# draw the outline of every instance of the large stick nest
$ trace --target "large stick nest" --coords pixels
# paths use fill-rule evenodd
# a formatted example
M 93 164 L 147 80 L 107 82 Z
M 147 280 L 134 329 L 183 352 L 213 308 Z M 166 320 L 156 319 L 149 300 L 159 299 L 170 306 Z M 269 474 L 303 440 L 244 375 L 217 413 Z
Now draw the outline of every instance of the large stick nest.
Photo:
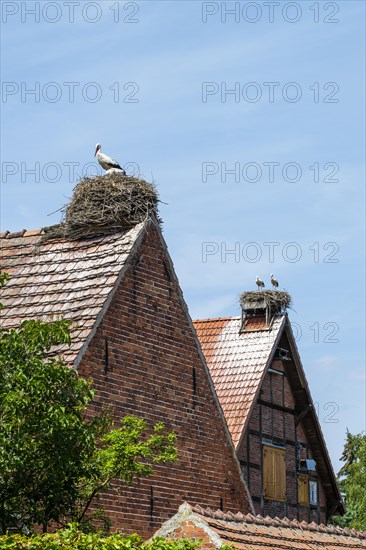
M 270 307 L 271 311 L 279 311 L 284 310 L 292 306 L 292 298 L 290 294 L 286 291 L 272 290 L 259 290 L 257 291 L 251 291 L 243 292 L 240 297 L 240 301 L 241 305 L 244 309 L 250 309 L 250 305 L 255 309 L 260 307 L 260 304 L 265 304 L 266 307 Z
M 69 204 L 62 209 L 63 215 L 63 220 L 61 224 L 45 229 L 45 238 L 52 238 L 63 237 L 73 240 L 118 231 L 124 228 L 129 227 L 141 222 L 152 214 L 157 217 L 157 205 L 159 201 L 155 186 L 141 179 L 115 173 L 91 178 L 84 177 L 74 189 L 73 195 Z

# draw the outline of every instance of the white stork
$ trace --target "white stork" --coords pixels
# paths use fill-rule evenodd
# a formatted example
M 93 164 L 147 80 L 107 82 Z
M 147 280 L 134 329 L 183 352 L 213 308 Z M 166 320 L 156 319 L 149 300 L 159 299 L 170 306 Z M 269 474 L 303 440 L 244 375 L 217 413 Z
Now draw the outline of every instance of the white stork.
M 125 170 L 121 167 L 117 161 L 106 155 L 101 152 L 101 145 L 98 143 L 96 146 L 95 155 L 99 163 L 102 167 L 108 173 L 121 173 L 122 175 L 126 175 Z
M 273 274 L 271 274 L 271 282 L 273 289 L 274 289 L 278 288 L 279 284 L 277 279 L 274 278 Z
M 264 288 L 265 286 L 264 282 L 260 279 L 259 278 L 257 274 L 256 279 L 256 284 L 258 288 L 259 291 L 261 289 L 259 288 Z

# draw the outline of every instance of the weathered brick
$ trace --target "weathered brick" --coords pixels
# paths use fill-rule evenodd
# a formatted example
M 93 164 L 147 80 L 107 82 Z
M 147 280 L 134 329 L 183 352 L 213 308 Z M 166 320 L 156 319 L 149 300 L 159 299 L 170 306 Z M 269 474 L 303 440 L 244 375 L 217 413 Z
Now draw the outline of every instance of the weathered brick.
M 249 511 L 248 501 L 231 444 L 208 377 L 201 360 L 194 335 L 177 285 L 168 279 L 164 264 L 169 262 L 157 231 L 153 225 L 140 245 L 135 257 L 130 260 L 130 266 L 78 367 L 79 374 L 93 380 L 96 391 L 95 402 L 90 409 L 91 416 L 107 404 L 113 407 L 115 425 L 119 425 L 123 415 L 134 414 L 145 418 L 149 425 L 162 421 L 177 433 L 179 458 L 175 464 L 156 466 L 154 475 L 147 479 L 136 481 L 130 488 L 118 486 L 119 494 L 111 492 L 105 494 L 99 501 L 111 514 L 116 528 L 129 532 L 138 530 L 141 535 L 149 536 L 174 512 L 183 501 L 197 502 L 215 509 L 223 505 L 226 510 Z M 108 372 L 105 372 L 105 340 L 108 336 Z M 134 270 L 138 257 L 142 258 L 138 267 Z M 193 379 L 193 367 L 195 371 L 195 383 Z

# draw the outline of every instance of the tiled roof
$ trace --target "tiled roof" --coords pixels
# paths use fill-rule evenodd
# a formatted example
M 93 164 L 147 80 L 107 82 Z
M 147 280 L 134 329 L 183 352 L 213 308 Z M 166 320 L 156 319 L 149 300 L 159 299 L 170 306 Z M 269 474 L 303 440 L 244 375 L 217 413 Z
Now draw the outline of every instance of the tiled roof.
M 293 388 L 302 394 L 304 399 L 312 406 L 310 413 L 304 417 L 303 422 L 312 450 L 329 502 L 337 503 L 338 509 L 344 514 L 344 509 L 332 466 L 312 400 L 296 344 L 287 315 L 274 317 L 270 330 L 250 324 L 249 330 L 241 331 L 241 317 L 199 320 L 194 323 L 209 370 L 235 446 L 238 448 L 257 397 L 263 380 L 282 335 L 286 333 L 294 361 L 294 367 L 289 374 Z
M 366 548 L 366 534 L 358 531 L 320 525 L 293 520 L 256 516 L 250 514 L 244 515 L 240 513 L 235 514 L 218 511 L 214 512 L 208 509 L 205 510 L 198 506 L 194 506 L 193 511 L 206 521 L 209 526 L 220 536 L 224 543 L 231 543 L 237 548 L 256 550 L 266 548 L 271 549 L 306 550 L 323 548 L 327 550 L 351 548 Z
M 224 413 L 235 447 L 239 443 L 249 412 L 254 401 L 275 343 L 278 339 L 286 321 L 285 316 L 275 318 L 270 330 L 259 330 L 240 333 L 241 321 L 240 317 L 213 319 L 194 321 L 195 327 Z
M 63 350 L 64 357 L 69 364 L 73 363 L 91 331 L 94 324 L 103 307 L 134 244 L 144 225 L 141 223 L 128 230 L 114 234 L 74 241 L 64 240 L 44 240 L 42 230 L 0 233 L 0 269 L 10 274 L 10 279 L 2 289 L 0 302 L 5 306 L 0 313 L 0 326 L 12 328 L 18 326 L 21 321 L 31 318 L 36 318 L 44 320 L 64 318 L 72 321 L 71 327 L 72 347 Z
M 279 549 L 288 550 L 327 550 L 362 549 L 366 548 L 366 533 L 352 530 L 312 523 L 300 522 L 295 520 L 272 518 L 239 513 L 224 513 L 219 510 L 215 512 L 209 509 L 204 509 L 199 506 L 194 506 L 184 503 L 176 515 L 165 523 L 155 536 L 174 536 L 174 532 L 179 532 L 179 536 L 184 536 L 185 532 L 184 527 L 190 525 L 186 532 L 194 534 L 193 524 L 205 531 L 205 539 L 202 546 L 205 547 L 207 542 L 211 542 L 216 548 L 224 544 L 230 544 L 235 548 L 246 550 L 275 550 Z

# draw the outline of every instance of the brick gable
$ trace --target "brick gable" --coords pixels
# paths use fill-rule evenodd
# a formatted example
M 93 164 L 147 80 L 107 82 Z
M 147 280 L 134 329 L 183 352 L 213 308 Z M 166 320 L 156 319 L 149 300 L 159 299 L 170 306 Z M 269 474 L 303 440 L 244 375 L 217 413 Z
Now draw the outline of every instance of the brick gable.
M 171 465 L 157 466 L 154 477 L 135 482 L 130 488 L 118 487 L 119 493 L 111 492 L 102 496 L 100 502 L 110 514 L 116 528 L 149 536 L 171 515 L 185 499 L 215 508 L 236 509 L 246 512 L 252 509 L 235 451 L 191 322 L 175 273 L 159 228 L 152 220 L 131 235 L 122 235 L 124 245 L 119 247 L 118 236 L 100 239 L 90 239 L 83 243 L 47 243 L 38 249 L 38 261 L 34 259 L 32 245 L 25 256 L 19 253 L 15 262 L 8 265 L 11 278 L 7 292 L 3 314 L 10 310 L 11 325 L 15 326 L 21 309 L 14 295 L 15 288 L 21 288 L 25 298 L 32 296 L 33 304 L 36 299 L 31 282 L 36 276 L 38 296 L 46 295 L 50 272 L 55 275 L 53 294 L 46 299 L 53 304 L 53 311 L 57 311 L 57 298 L 61 297 L 75 322 L 81 330 L 84 318 L 88 320 L 87 329 L 74 352 L 73 364 L 82 377 L 92 378 L 97 397 L 88 411 L 92 414 L 110 405 L 117 426 L 123 415 L 132 414 L 144 417 L 150 425 L 160 420 L 177 433 L 179 460 Z M 83 262 L 87 262 L 91 278 L 77 309 L 71 306 L 63 289 L 69 277 L 76 278 L 78 273 L 83 271 Z M 67 250 L 67 257 L 58 257 L 57 270 L 52 269 L 52 252 L 56 249 Z M 42 258 L 45 246 L 50 260 L 46 268 Z M 92 279 L 94 260 L 99 279 Z M 96 255 L 92 261 L 87 251 L 91 247 Z M 79 291 L 75 283 L 69 292 Z M 13 239 L 7 237 L 8 251 Z M 25 281 L 20 279 L 29 268 Z M 21 242 L 17 242 L 16 250 L 20 251 Z M 39 315 L 45 309 L 40 305 Z
M 94 406 L 98 408 L 107 403 L 113 406 L 115 420 L 132 413 L 143 417 L 152 423 L 162 421 L 178 435 L 179 459 L 177 463 L 156 468 L 156 476 L 140 481 L 129 489 L 122 488 L 120 498 L 110 495 L 103 499 L 116 524 L 126 529 L 148 535 L 160 525 L 182 501 L 189 499 L 215 507 L 249 509 L 246 495 L 239 477 L 238 467 L 233 457 L 233 450 L 227 435 L 207 371 L 203 366 L 192 329 L 171 264 L 156 227 L 151 225 L 134 255 L 130 258 L 128 268 L 94 337 L 78 366 L 79 375 L 93 378 L 97 396 Z M 108 367 L 106 367 L 106 341 L 108 349 Z

